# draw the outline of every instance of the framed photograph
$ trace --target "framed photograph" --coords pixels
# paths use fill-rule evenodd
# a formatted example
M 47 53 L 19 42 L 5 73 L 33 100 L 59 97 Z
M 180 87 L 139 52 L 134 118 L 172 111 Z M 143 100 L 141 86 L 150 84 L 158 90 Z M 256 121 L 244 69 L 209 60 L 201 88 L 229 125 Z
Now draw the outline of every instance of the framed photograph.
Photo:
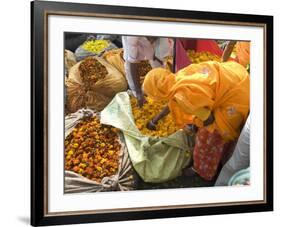
M 273 211 L 273 16 L 160 9 L 56 2 L 33 1 L 31 5 L 31 130 L 31 222 L 32 226 L 161 218 L 266 211 Z

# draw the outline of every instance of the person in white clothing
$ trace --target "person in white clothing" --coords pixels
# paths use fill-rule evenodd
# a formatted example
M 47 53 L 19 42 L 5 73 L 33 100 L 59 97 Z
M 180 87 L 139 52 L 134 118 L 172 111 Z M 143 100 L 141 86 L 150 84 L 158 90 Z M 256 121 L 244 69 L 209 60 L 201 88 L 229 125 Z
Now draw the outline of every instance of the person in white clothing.
M 137 68 L 137 63 L 143 60 L 148 60 L 152 68 L 162 67 L 163 63 L 162 60 L 167 56 L 172 55 L 173 47 L 173 41 L 167 38 L 144 37 L 128 36 L 122 36 L 122 42 L 124 51 L 125 69 L 126 77 L 128 81 L 129 87 L 132 91 L 133 95 L 137 98 L 139 106 L 142 107 L 144 103 L 144 99 L 143 94 L 140 83 L 140 78 L 138 77 L 136 72 Z

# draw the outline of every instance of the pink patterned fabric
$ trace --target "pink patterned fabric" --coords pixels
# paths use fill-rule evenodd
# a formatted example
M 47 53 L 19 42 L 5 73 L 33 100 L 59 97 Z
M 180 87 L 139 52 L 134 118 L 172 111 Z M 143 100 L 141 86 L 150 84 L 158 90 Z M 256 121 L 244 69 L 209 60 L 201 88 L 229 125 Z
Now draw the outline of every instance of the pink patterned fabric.
M 193 167 L 196 172 L 204 179 L 207 180 L 212 180 L 215 175 L 216 175 L 218 167 L 222 157 L 225 143 L 220 135 L 217 131 L 212 132 L 212 133 L 207 130 L 205 127 L 199 129 L 197 133 L 196 138 L 193 156 L 194 164 L 193 162 Z

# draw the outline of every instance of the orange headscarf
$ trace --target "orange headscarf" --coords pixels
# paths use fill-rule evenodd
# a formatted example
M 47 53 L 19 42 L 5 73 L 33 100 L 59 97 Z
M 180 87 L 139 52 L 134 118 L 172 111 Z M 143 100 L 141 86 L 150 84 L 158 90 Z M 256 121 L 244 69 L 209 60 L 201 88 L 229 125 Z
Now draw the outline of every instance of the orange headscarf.
M 168 70 L 163 68 L 158 68 L 151 70 L 145 77 L 144 83 L 143 84 L 143 88 L 147 95 L 151 97 L 153 99 L 157 101 L 168 101 L 170 93 L 169 91 L 170 91 L 175 82 L 175 75 Z

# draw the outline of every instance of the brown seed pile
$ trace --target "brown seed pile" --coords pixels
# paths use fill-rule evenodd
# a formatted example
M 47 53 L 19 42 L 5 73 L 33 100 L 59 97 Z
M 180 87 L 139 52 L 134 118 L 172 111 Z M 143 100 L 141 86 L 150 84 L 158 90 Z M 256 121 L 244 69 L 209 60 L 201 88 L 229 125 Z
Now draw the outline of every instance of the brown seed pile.
M 143 60 L 138 63 L 137 64 L 137 74 L 140 78 L 140 83 L 142 84 L 146 75 L 152 68 L 148 60 Z
M 92 57 L 88 57 L 84 59 L 79 66 L 80 75 L 83 83 L 84 83 L 86 89 L 88 89 L 92 87 L 98 80 L 103 79 L 105 78 L 108 73 L 105 66 L 104 66 L 98 61 L 94 58 Z

